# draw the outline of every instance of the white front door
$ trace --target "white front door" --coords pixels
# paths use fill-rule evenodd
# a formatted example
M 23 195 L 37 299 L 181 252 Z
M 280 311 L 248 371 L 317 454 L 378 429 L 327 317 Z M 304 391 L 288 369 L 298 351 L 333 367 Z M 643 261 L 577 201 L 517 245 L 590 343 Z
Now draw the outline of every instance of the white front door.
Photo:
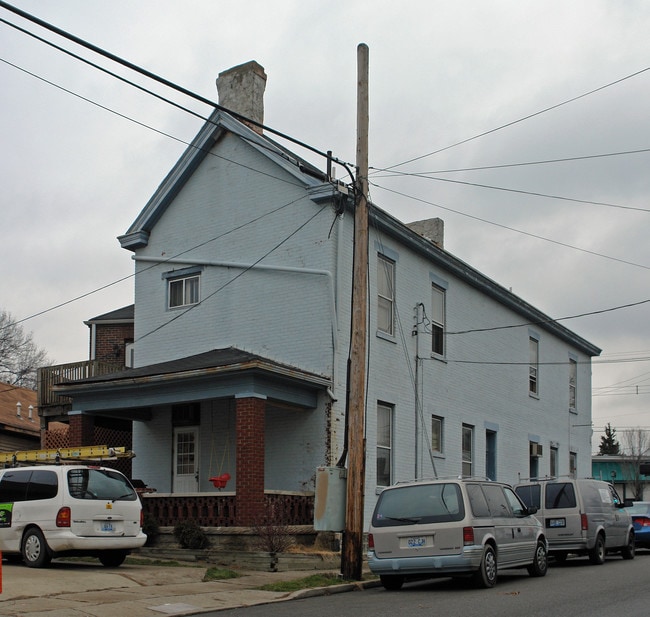
M 199 427 L 174 428 L 174 460 L 173 483 L 173 492 L 178 493 L 198 492 L 199 483 L 198 464 L 199 458 L 198 443 Z

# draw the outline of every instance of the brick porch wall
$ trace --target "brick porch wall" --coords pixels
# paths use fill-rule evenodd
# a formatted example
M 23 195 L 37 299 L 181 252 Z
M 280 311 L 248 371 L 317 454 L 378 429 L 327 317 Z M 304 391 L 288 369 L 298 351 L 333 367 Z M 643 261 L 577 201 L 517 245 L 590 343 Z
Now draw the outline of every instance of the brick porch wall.
M 236 399 L 236 431 L 237 435 L 236 466 L 237 471 L 236 480 L 236 512 L 237 524 L 243 526 L 249 526 L 261 523 L 265 515 L 264 476 L 265 428 L 265 416 L 266 400 L 261 398 L 247 397 Z

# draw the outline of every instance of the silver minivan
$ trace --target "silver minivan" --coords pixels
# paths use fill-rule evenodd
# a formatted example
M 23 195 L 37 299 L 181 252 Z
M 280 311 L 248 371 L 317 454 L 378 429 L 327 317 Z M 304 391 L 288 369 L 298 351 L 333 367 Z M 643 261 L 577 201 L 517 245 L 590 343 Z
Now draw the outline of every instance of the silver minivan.
M 123 474 L 115 470 L 97 466 L 75 465 L 45 465 L 5 469 L 0 471 L 0 550 L 5 557 L 20 557 L 29 567 L 45 567 L 54 556 L 71 555 L 89 555 L 98 557 L 102 564 L 109 567 L 119 567 L 131 550 L 144 545 L 146 537 L 142 530 L 143 518 L 140 500 L 135 490 Z
M 592 479 L 553 478 L 538 480 L 532 480 L 515 486 L 515 492 L 527 506 L 537 508 L 537 516 L 544 526 L 550 553 L 559 561 L 565 560 L 568 554 L 588 555 L 592 564 L 603 564 L 608 552 L 619 552 L 624 559 L 633 559 L 635 555 L 635 544 L 633 524 L 629 513 L 624 510 L 624 504 L 611 484 L 604 481 Z
M 534 515 L 534 508 L 526 508 L 510 486 L 492 481 L 466 478 L 417 481 L 397 484 L 383 490 L 379 497 L 371 519 L 368 538 L 368 564 L 371 571 L 379 576 L 384 588 L 397 591 L 408 578 L 469 575 L 479 587 L 491 587 L 495 585 L 498 571 L 505 568 L 526 567 L 531 576 L 544 576 L 547 571 L 547 544 L 542 526 Z

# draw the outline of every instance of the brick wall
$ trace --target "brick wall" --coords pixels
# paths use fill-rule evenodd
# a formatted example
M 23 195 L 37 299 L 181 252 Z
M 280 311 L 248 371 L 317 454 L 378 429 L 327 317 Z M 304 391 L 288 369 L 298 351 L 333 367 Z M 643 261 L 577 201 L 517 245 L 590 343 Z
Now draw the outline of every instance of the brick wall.
M 95 354 L 95 359 L 100 361 L 119 362 L 125 365 L 125 350 L 126 344 L 133 341 L 134 332 L 134 328 L 133 324 L 97 324 L 96 329 Z

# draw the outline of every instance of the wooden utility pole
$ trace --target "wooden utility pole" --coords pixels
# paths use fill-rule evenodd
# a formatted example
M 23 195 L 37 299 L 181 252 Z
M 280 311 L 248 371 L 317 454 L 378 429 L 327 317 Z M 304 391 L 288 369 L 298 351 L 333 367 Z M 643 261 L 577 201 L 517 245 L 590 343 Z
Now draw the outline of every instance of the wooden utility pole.
M 362 580 L 362 570 L 365 462 L 365 427 L 368 279 L 368 134 L 369 120 L 368 94 L 369 50 L 367 45 L 362 43 L 357 50 L 358 79 L 357 122 L 357 165 L 353 276 L 351 346 L 349 380 L 348 435 L 348 465 L 346 495 L 346 516 L 342 550 L 341 573 L 347 580 Z

